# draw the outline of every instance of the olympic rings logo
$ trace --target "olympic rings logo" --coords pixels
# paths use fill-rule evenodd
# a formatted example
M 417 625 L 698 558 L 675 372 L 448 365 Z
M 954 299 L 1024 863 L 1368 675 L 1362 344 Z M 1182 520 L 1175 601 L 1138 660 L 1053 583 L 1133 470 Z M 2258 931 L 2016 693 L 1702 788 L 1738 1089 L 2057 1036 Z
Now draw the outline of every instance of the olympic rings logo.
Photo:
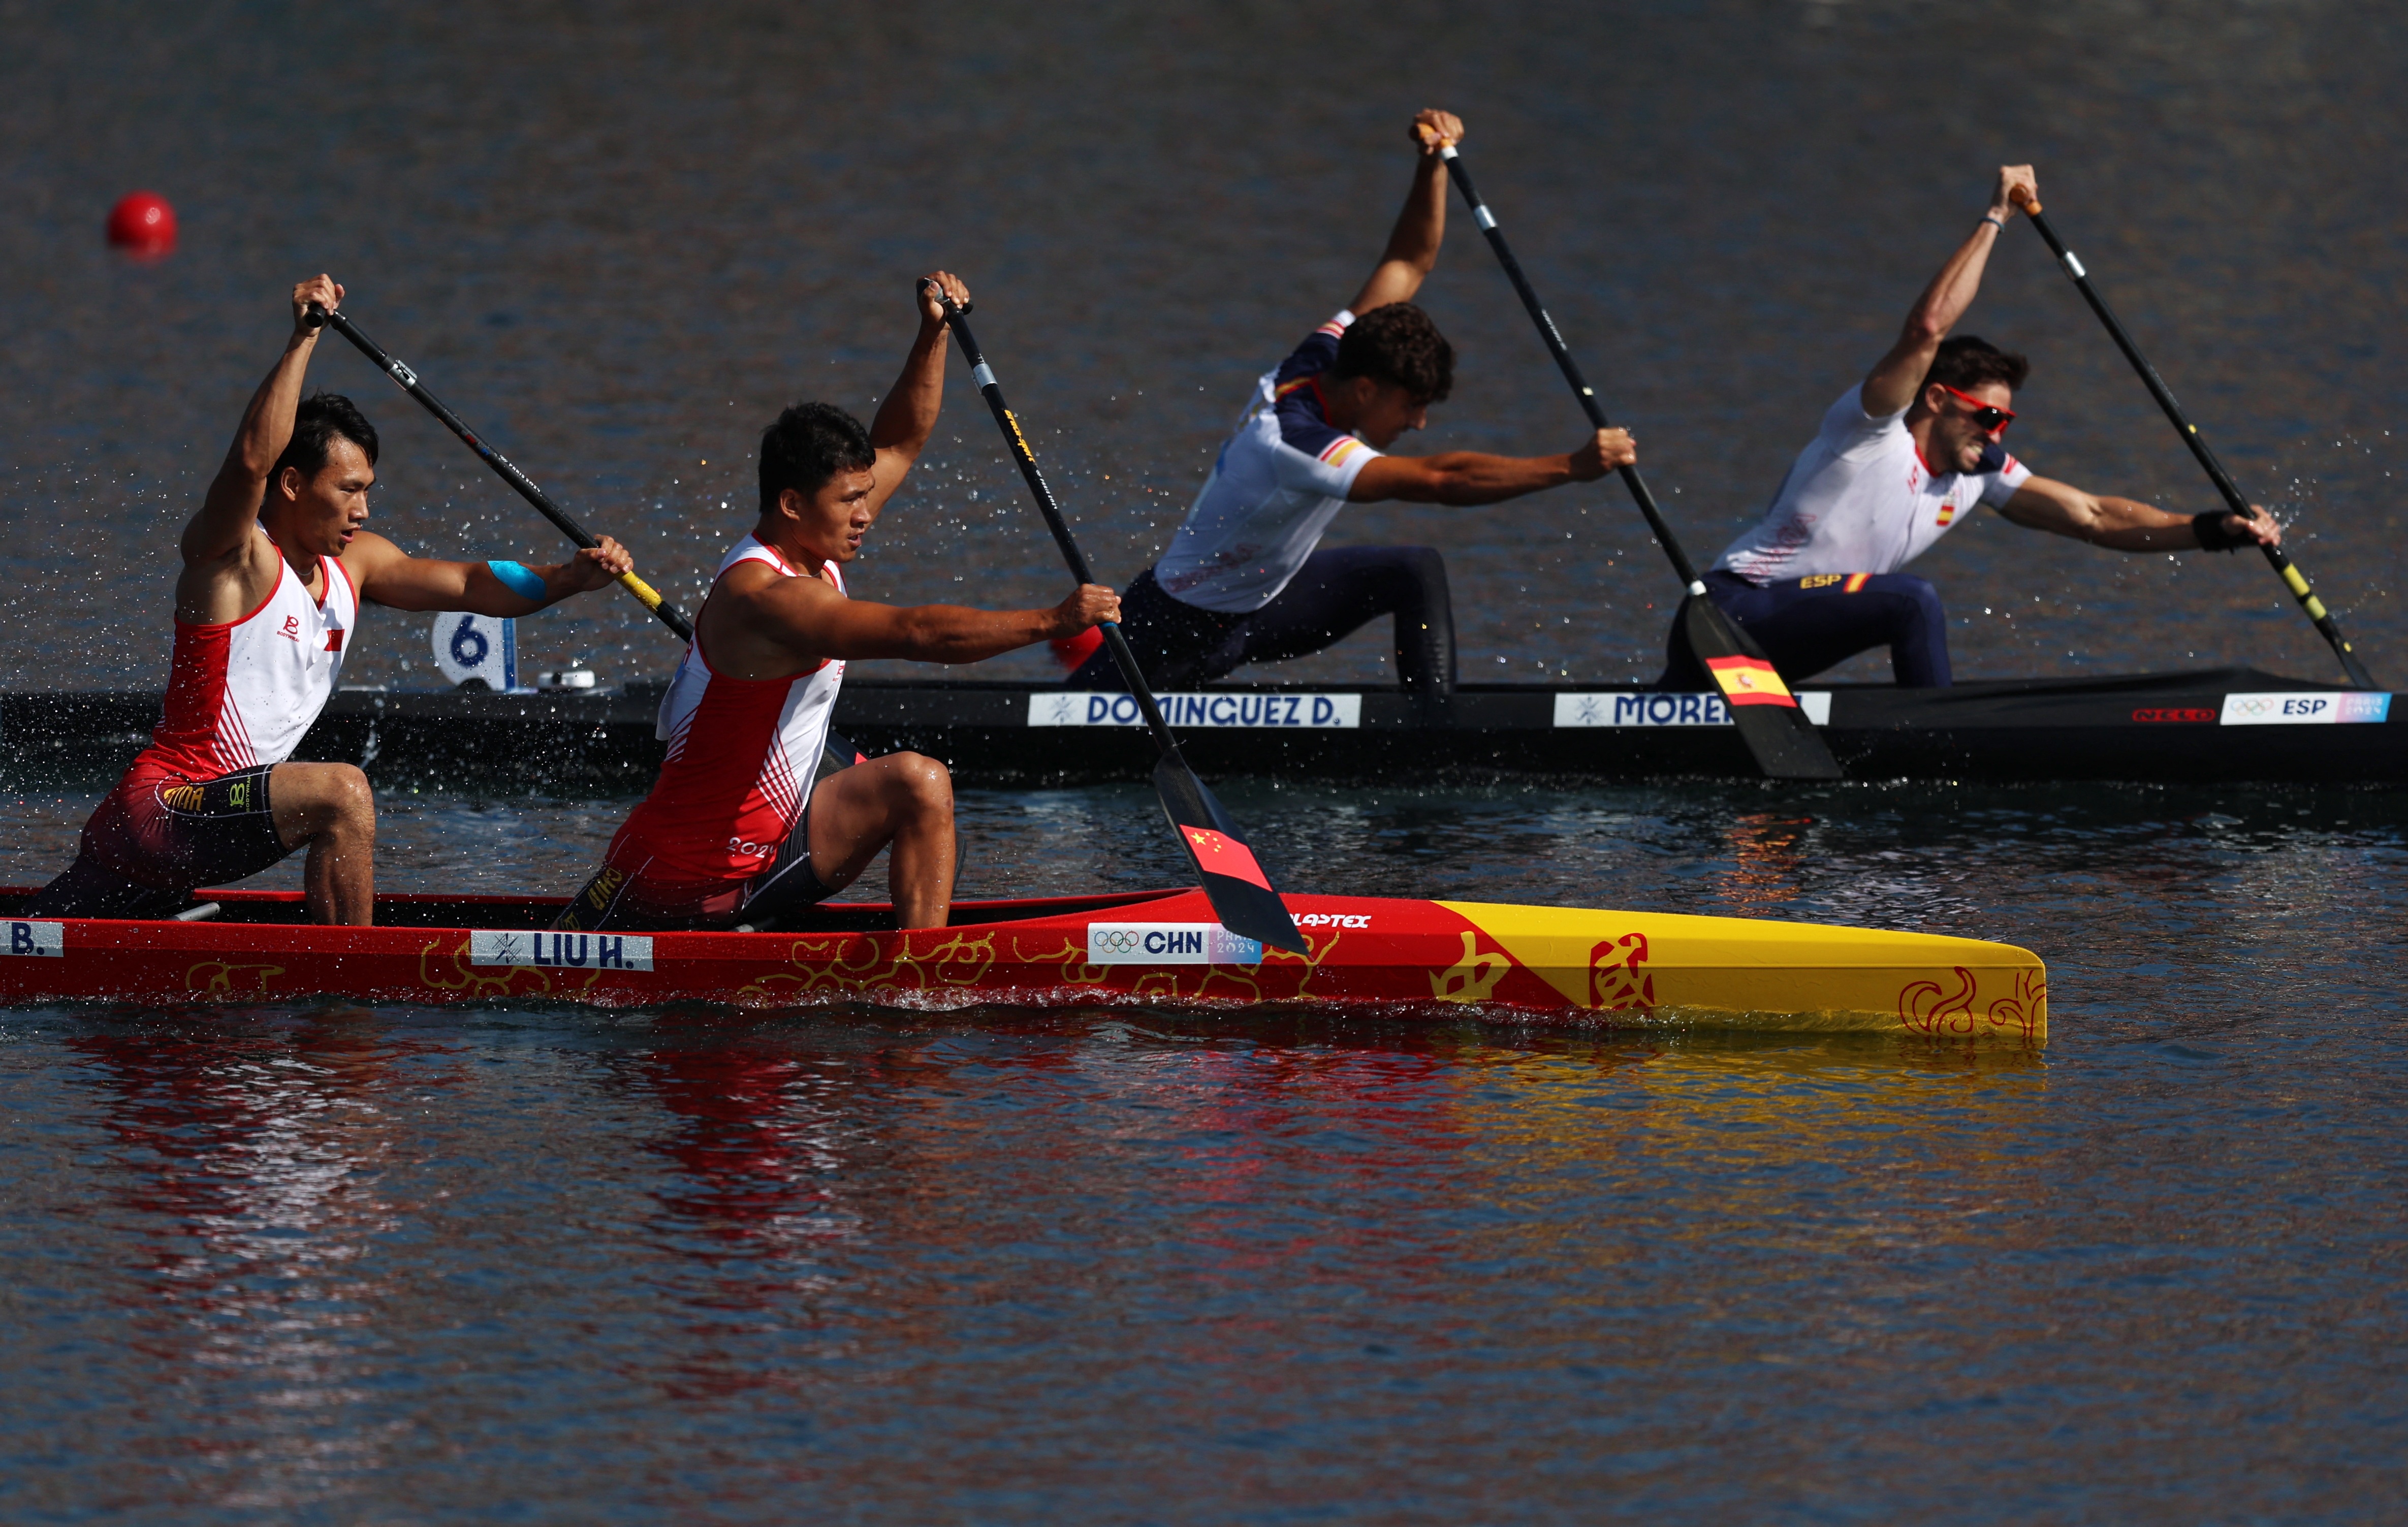
M 1142 936 L 1138 931 L 1127 929 L 1091 930 L 1089 936 L 1090 951 L 1112 954 L 1126 954 L 1137 951 Z

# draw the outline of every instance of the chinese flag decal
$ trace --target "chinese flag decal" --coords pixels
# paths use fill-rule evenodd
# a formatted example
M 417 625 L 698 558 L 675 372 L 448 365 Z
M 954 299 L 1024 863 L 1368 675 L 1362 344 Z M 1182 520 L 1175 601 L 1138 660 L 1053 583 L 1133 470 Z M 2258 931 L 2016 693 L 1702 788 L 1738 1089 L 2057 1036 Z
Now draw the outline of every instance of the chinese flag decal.
M 1765 661 L 1741 656 L 1708 659 L 1706 664 L 1731 706 L 1773 705 L 1796 707 L 1796 701 L 1771 664 Z
M 1243 844 L 1215 830 L 1182 825 L 1181 831 L 1184 834 L 1200 866 L 1208 872 L 1239 879 L 1269 891 L 1268 883 L 1251 850 Z

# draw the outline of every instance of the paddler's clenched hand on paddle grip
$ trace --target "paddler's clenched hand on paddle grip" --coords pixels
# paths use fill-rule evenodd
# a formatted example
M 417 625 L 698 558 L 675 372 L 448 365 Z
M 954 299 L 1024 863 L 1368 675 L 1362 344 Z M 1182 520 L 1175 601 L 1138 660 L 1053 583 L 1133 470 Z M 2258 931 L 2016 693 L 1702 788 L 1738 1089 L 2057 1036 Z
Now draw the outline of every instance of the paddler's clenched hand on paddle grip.
M 329 312 L 338 307 L 345 290 L 329 276 L 322 274 L 295 285 L 293 293 L 295 341 L 314 344 L 323 321 L 321 316 L 311 311 L 313 305 Z
M 1461 121 L 1455 113 L 1434 108 L 1426 108 L 1416 114 L 1409 130 L 1411 139 L 1427 158 L 1436 156 L 1441 149 L 1460 144 L 1466 131 Z
M 1120 617 L 1120 596 L 1117 591 L 1101 585 L 1086 584 L 1079 587 L 1055 608 L 1056 629 L 1048 634 L 1047 640 L 1060 640 L 1077 636 L 1098 625 L 1117 623 Z

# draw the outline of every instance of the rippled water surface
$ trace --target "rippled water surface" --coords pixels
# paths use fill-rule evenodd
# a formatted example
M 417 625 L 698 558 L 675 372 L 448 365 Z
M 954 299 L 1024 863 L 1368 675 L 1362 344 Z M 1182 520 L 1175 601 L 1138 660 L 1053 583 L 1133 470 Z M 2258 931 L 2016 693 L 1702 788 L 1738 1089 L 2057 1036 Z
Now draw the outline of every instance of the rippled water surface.
M 1867 1039 L 1547 1032 L 1117 1011 L 757 1015 L 356 1007 L 15 1012 L 0 1019 L 5 1512 L 14 1520 L 2386 1520 L 2400 1488 L 2403 1090 L 2396 987 L 2408 883 L 2408 812 L 2390 795 L 1949 789 L 1346 794 L 1251 785 L 1229 795 L 1288 884 L 1923 925 L 2015 940 L 2050 959 L 2055 1035 L 2043 1053 Z M 388 887 L 560 888 L 589 863 L 616 818 L 607 806 L 419 798 L 386 806 Z M 1136 790 L 968 796 L 972 890 L 1161 884 L 1173 857 Z M 35 829 L 0 871 L 21 880 L 65 845 L 89 795 L 25 795 Z
M 2401 1494 L 2408 1077 L 2400 1058 L 2408 799 L 2385 792 L 1917 786 L 1382 792 L 1237 779 L 1224 792 L 1282 883 L 1314 891 L 1602 905 L 1917 927 L 2016 941 L 2049 960 L 2055 1030 L 2046 1049 L 1104 1011 L 752 1015 L 346 1006 L 0 1010 L 0 1518 L 12 1521 L 2388 1521 Z M 942 262 L 977 286 L 985 339 L 1105 575 L 1125 579 L 1162 544 L 1251 378 L 1352 292 L 1402 189 L 1401 120 L 1428 101 L 1463 111 L 1484 187 L 1701 555 L 1759 507 L 1827 402 L 1876 355 L 2004 158 L 2038 161 L 2053 214 L 2387 678 L 2407 671 L 2399 568 L 2401 17 L 2393 7 L 1741 3 L 1660 7 L 631 7 L 0 5 L 0 598 L 11 621 L 0 687 L 144 686 L 164 678 L 170 541 L 280 338 L 282 292 L 328 267 L 364 325 L 683 599 L 743 521 L 751 440 L 777 405 L 815 392 L 867 409 L 900 358 L 910 276 Z M 1921 564 L 1949 596 L 1960 669 L 1975 677 L 2242 661 L 2321 678 L 2329 660 L 2258 564 L 2114 558 L 1981 518 Z M 1447 552 L 1470 666 L 1488 676 L 1649 677 L 1670 584 L 1622 500 L 1599 488 L 1473 515 L 1398 507 L 1349 512 L 1340 540 L 1424 539 Z M 2199 509 L 2203 485 L 2030 235 L 2015 231 L 1968 327 L 2034 355 L 2015 442 L 2042 471 Z M 945 428 L 854 584 L 870 598 L 1051 602 L 1062 583 L 958 374 Z M 565 891 L 587 871 L 629 803 L 412 793 L 393 780 L 380 807 L 384 888 Z M 1181 873 L 1145 791 L 965 793 L 966 895 L 1160 885 Z M 1426 299 L 1464 357 L 1430 447 L 1561 449 L 1575 419 L 1496 271 L 1459 219 Z M 550 556 L 530 517 L 354 356 L 328 345 L 317 367 L 385 429 L 380 524 L 441 554 Z M 617 678 L 664 672 L 674 653 L 623 601 L 593 599 L 522 628 L 530 667 L 580 655 Z M 0 882 L 53 874 L 105 780 L 7 778 Z M 178 203 L 183 250 L 138 265 L 98 247 L 108 202 L 141 184 Z M 419 619 L 372 616 L 351 662 L 363 680 L 426 682 Z M 1381 643 L 1358 638 L 1292 676 L 1377 678 Z

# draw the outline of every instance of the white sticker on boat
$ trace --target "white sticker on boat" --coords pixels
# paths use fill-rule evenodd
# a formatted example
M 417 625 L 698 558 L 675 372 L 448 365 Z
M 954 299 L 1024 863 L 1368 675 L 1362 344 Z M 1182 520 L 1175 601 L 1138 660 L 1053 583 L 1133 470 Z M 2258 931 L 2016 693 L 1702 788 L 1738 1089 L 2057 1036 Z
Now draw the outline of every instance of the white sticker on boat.
M 7 924 L 8 934 L 5 951 L 11 955 L 64 957 L 64 923 L 57 921 L 13 920 Z
M 1261 942 L 1231 933 L 1217 922 L 1167 923 L 1089 923 L 1087 929 L 1087 963 L 1091 964 L 1258 964 L 1264 959 Z
M 1155 696 L 1168 724 L 1181 728 L 1240 728 L 1357 729 L 1360 724 L 1361 695 L 1354 693 L 1256 693 L 1170 692 Z M 1031 693 L 1026 724 L 1032 727 L 1070 726 L 1141 726 L 1144 721 L 1135 699 L 1126 693 L 1090 692 L 1057 692 Z
M 1557 693 L 1554 698 L 1554 726 L 1559 728 L 1654 728 L 1731 725 L 1727 707 L 1721 694 L 1707 692 L 1610 692 L 1588 693 Z M 1795 696 L 1811 724 L 1828 726 L 1831 702 L 1829 692 L 1799 692 Z
M 2224 725 L 2301 724 L 2386 722 L 2391 695 L 2386 692 L 2344 692 L 2229 693 L 2224 699 L 2219 721 Z
M 575 969 L 651 971 L 652 967 L 652 938 L 640 935 L 538 931 L 471 931 L 470 964 Z

